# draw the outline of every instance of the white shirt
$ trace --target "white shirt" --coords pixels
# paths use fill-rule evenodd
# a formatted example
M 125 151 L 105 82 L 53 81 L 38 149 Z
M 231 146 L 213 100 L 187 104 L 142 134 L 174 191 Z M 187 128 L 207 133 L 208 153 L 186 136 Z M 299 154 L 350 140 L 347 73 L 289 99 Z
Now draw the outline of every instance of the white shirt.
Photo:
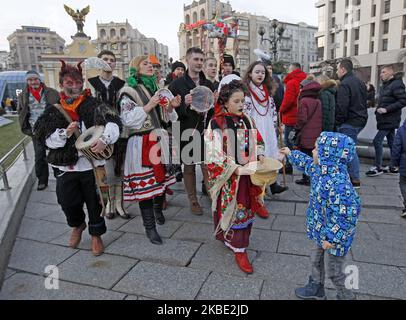
M 75 165 L 71 166 L 52 166 L 64 172 L 83 172 L 88 171 L 93 169 L 92 165 L 88 159 L 80 152 L 78 150 L 79 159 Z M 46 141 L 47 147 L 51 149 L 57 149 L 62 148 L 65 146 L 68 139 L 66 129 L 57 129 Z M 118 125 L 114 123 L 107 123 L 103 135 L 103 140 L 107 142 L 108 145 L 113 144 L 118 140 L 120 133 Z M 93 162 L 96 167 L 105 165 L 105 160 L 100 161 L 95 159 Z M 81 127 L 83 132 L 87 129 L 82 121 Z

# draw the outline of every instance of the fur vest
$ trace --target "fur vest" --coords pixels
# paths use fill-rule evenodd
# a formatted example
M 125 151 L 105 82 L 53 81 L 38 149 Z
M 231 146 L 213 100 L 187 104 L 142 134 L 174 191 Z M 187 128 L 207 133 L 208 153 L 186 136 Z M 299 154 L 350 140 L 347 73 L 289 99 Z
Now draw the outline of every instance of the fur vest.
M 119 116 L 114 112 L 105 104 L 99 104 L 95 98 L 91 97 L 87 97 L 78 108 L 77 112 L 79 116 L 79 123 L 83 123 L 87 129 L 98 125 L 106 126 L 109 121 L 117 124 L 121 131 L 122 125 Z M 58 109 L 51 105 L 38 120 L 35 125 L 34 130 L 34 136 L 40 141 L 45 144 L 45 141 L 58 129 L 64 129 L 68 127 L 69 123 Z M 79 158 L 77 150 L 75 146 L 76 138 L 73 134 L 71 138 L 67 139 L 66 145 L 62 148 L 56 149 L 50 149 L 47 160 L 51 165 L 58 166 L 71 166 L 76 164 Z

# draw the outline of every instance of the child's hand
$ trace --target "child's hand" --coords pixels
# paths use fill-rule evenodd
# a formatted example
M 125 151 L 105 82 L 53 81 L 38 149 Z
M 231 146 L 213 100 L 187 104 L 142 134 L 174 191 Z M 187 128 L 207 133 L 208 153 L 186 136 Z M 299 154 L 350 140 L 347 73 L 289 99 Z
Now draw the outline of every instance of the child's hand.
M 285 156 L 289 156 L 291 154 L 291 150 L 288 148 L 286 147 L 279 150 L 279 152 Z
M 325 240 L 322 244 L 323 248 L 323 250 L 328 250 L 333 249 L 333 245 L 326 241 Z

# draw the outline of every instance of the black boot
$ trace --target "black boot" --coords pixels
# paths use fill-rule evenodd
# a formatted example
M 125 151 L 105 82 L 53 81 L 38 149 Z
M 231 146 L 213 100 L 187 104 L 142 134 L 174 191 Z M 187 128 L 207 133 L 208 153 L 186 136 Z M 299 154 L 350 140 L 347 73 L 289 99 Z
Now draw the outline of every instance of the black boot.
M 299 185 L 310 186 L 310 179 L 307 175 L 303 175 L 303 178 L 300 180 L 295 181 L 295 183 Z
M 164 225 L 166 220 L 165 219 L 163 212 L 163 208 L 164 196 L 158 196 L 160 197 L 155 197 L 153 201 L 154 202 L 153 207 L 156 220 L 156 223 L 159 225 Z
M 273 195 L 280 194 L 290 189 L 288 187 L 284 187 L 280 186 L 277 182 L 273 184 L 270 187 L 271 192 Z
M 285 169 L 285 174 L 288 175 L 292 175 L 293 173 L 293 166 L 289 163 L 287 163 Z M 280 169 L 279 173 L 282 174 L 283 174 L 283 169 Z
M 141 209 L 141 214 L 143 219 L 143 223 L 146 230 L 146 234 L 150 241 L 154 244 L 158 245 L 162 245 L 162 240 L 156 229 L 155 220 L 154 209 L 152 208 L 145 208 Z

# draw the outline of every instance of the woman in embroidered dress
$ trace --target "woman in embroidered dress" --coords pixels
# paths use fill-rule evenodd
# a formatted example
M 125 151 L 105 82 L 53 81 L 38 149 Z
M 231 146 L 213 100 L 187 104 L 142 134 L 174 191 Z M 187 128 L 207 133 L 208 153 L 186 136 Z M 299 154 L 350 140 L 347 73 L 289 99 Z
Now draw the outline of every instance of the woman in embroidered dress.
M 248 258 L 246 250 L 249 245 L 249 239 L 254 219 L 254 213 L 260 205 L 258 198 L 262 193 L 262 189 L 253 185 L 249 176 L 255 173 L 255 165 L 258 159 L 263 160 L 264 148 L 263 141 L 250 118 L 243 113 L 245 99 L 244 95 L 245 87 L 241 81 L 234 80 L 229 84 L 222 86 L 215 115 L 211 121 L 205 136 L 205 140 L 207 151 L 207 161 L 209 172 L 210 193 L 213 200 L 212 207 L 217 240 L 221 241 L 235 253 L 236 263 L 242 271 L 249 274 L 253 272 L 253 268 Z
M 177 97 L 169 103 L 165 110 L 159 106 L 160 98 L 156 93 L 158 89 L 152 64 L 147 55 L 133 58 L 130 64 L 130 76 L 126 86 L 119 92 L 119 105 L 121 109 L 121 118 L 126 132 L 129 137 L 124 167 L 124 201 L 137 201 L 139 204 L 147 236 L 153 244 L 162 244 L 162 240 L 156 230 L 155 219 L 158 224 L 165 224 L 165 219 L 162 212 L 163 196 L 167 187 L 176 183 L 175 177 L 167 174 L 161 154 L 157 149 L 157 137 L 154 130 L 161 132 L 171 124 L 165 123 L 163 113 L 165 112 L 171 122 L 177 121 L 177 114 L 174 109 L 180 105 L 180 97 Z M 155 153 L 155 158 L 151 158 Z
M 272 79 L 263 62 L 257 61 L 250 65 L 244 78 L 244 82 L 249 89 L 249 93 L 246 97 L 245 104 L 245 113 L 253 119 L 260 133 L 264 140 L 265 146 L 265 156 L 269 158 L 278 159 L 278 149 L 277 134 L 278 122 L 277 109 L 273 98 L 272 97 Z M 278 194 L 284 192 L 289 188 L 285 187 L 281 187 L 277 182 L 270 186 L 272 194 Z M 270 213 L 262 211 L 257 214 L 263 218 L 268 218 Z

